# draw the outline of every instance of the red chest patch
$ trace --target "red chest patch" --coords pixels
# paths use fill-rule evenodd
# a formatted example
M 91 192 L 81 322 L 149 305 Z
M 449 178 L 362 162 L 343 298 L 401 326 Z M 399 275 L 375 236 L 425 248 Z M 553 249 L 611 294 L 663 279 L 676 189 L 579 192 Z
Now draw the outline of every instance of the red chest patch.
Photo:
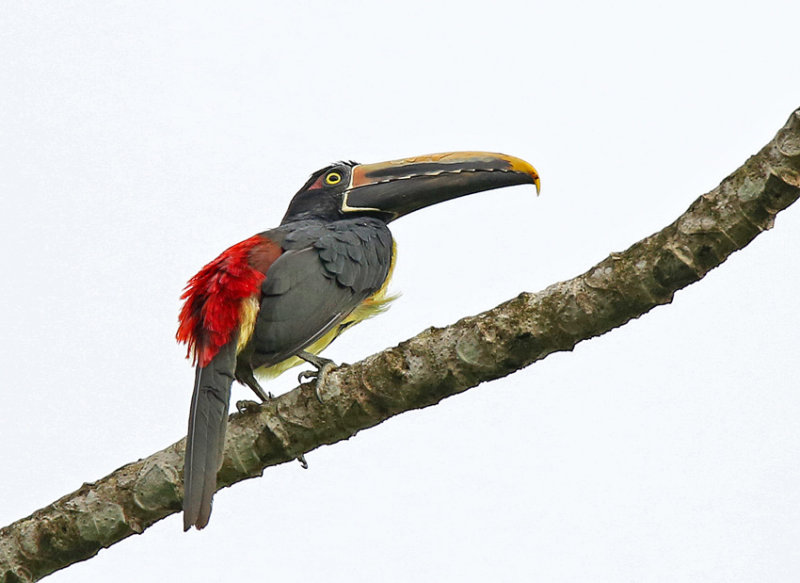
M 229 248 L 200 270 L 188 283 L 181 297 L 185 302 L 179 315 L 179 326 L 176 336 L 179 342 L 187 343 L 187 356 L 193 355 L 194 363 L 202 367 L 207 365 L 223 345 L 228 342 L 239 325 L 242 301 L 254 295 L 260 295 L 260 287 L 268 267 L 282 252 L 281 247 L 269 239 L 256 235 Z

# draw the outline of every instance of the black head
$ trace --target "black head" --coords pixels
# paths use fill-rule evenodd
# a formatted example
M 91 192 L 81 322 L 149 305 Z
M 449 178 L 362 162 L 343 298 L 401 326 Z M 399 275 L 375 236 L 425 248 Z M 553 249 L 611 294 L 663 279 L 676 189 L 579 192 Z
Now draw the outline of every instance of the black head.
M 359 164 L 353 161 L 341 161 L 314 172 L 306 183 L 294 196 L 281 223 L 311 219 L 331 221 L 343 218 L 342 207 L 343 196 L 350 184 L 352 169 Z

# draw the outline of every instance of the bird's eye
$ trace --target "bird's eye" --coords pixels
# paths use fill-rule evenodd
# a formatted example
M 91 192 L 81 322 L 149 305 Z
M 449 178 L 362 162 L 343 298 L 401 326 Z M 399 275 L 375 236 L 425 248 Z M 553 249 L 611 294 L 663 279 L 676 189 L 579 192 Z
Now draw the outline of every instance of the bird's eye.
M 325 183 L 329 185 L 335 185 L 341 182 L 342 178 L 341 172 L 332 171 L 326 175 L 325 179 Z

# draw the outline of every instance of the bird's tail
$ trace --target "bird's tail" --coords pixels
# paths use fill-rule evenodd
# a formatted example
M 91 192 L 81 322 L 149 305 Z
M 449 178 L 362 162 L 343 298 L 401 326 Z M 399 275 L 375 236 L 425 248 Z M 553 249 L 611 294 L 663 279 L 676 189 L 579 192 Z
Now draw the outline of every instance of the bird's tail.
M 235 339 L 222 347 L 206 367 L 196 367 L 196 376 L 191 405 L 185 453 L 183 514 L 185 531 L 194 526 L 199 530 L 207 525 L 212 507 L 212 499 L 216 489 L 216 476 L 222 462 L 230 396 L 236 361 L 236 343 Z

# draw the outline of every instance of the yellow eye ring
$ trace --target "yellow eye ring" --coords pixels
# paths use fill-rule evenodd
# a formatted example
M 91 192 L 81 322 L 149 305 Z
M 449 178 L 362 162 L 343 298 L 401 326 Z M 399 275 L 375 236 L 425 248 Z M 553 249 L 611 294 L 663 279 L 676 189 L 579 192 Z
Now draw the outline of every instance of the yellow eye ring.
M 329 185 L 335 185 L 341 182 L 342 178 L 341 174 L 337 172 L 330 172 L 325 178 L 325 183 Z

